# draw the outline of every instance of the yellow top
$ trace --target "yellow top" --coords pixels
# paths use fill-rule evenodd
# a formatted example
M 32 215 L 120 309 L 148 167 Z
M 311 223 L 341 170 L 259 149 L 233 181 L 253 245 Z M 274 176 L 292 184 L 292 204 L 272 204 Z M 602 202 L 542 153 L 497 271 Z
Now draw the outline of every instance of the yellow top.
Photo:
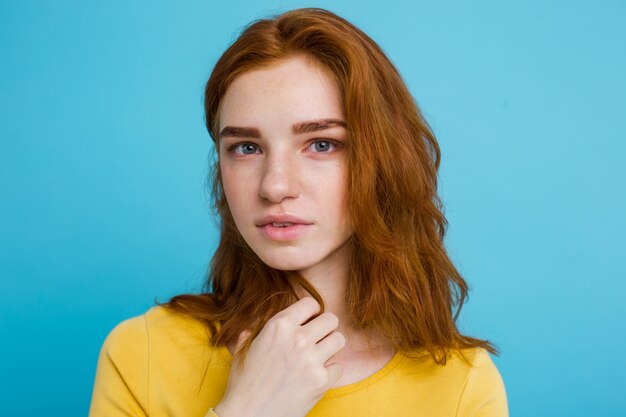
M 209 345 L 205 327 L 194 319 L 161 307 L 153 307 L 143 315 L 126 320 L 115 327 L 104 342 L 99 358 L 89 417 L 149 416 L 154 417 L 204 417 L 210 408 L 218 404 L 225 392 L 232 356 L 226 347 L 215 348 Z M 419 417 L 460 416 L 501 417 L 508 416 L 505 390 L 499 372 L 484 349 L 469 349 L 463 353 L 473 363 L 472 367 L 455 354 L 444 366 L 438 365 L 425 355 L 420 359 L 412 359 L 399 352 L 382 368 L 374 374 L 356 383 L 328 390 L 307 416 L 312 417 L 353 417 L 410 416 Z

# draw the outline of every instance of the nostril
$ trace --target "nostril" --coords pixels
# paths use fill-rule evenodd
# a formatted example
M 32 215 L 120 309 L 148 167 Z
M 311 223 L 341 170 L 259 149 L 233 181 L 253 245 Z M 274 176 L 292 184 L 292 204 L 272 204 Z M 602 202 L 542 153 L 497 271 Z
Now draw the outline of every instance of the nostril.
M 300 191 L 299 168 L 296 161 L 287 154 L 291 151 L 276 153 L 278 152 L 267 153 L 263 163 L 261 183 L 259 191 L 260 197 L 274 203 L 280 202 L 286 198 L 293 198 L 298 196 Z
M 259 192 L 260 196 L 273 202 L 279 202 L 286 198 L 290 198 L 297 197 L 299 194 L 297 183 L 293 178 L 266 177 L 262 183 Z

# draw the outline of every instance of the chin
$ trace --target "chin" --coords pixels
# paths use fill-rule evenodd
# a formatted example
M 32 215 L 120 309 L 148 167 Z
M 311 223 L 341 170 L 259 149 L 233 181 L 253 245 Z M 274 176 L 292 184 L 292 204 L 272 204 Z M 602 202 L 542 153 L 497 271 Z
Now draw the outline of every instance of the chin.
M 287 259 L 279 259 L 260 257 L 263 262 L 270 267 L 278 270 L 287 271 L 297 271 L 305 269 L 311 265 L 308 263 L 303 263 L 302 261 L 296 262 L 291 261 Z
M 272 253 L 256 253 L 265 264 L 274 269 L 286 271 L 298 271 L 306 269 L 315 264 L 317 260 L 311 259 L 307 259 L 307 257 L 300 254 L 291 253 L 280 251 L 272 251 Z

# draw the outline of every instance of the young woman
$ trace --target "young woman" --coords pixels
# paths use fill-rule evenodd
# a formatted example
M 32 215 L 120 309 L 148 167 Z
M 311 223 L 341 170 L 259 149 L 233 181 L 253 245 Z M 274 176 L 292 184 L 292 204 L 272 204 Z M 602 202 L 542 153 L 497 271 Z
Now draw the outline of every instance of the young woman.
M 206 123 L 217 150 L 213 190 L 221 225 L 221 240 L 211 265 L 205 294 L 179 296 L 117 326 L 106 339 L 99 360 L 90 416 L 140 416 L 299 417 L 306 416 L 507 416 L 506 398 L 502 379 L 486 351 L 495 352 L 490 342 L 461 335 L 454 323 L 468 291 L 466 283 L 450 261 L 443 244 L 446 223 L 437 193 L 437 173 L 440 157 L 437 142 L 392 63 L 368 36 L 340 17 L 322 9 L 300 9 L 251 24 L 219 59 L 207 83 L 205 98 Z

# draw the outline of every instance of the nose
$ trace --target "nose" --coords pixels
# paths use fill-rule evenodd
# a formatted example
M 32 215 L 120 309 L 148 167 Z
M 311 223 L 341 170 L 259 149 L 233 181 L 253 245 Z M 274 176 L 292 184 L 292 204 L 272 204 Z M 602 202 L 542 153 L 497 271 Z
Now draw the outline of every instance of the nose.
M 287 152 L 275 153 L 266 157 L 263 163 L 263 170 L 259 192 L 259 196 L 263 199 L 275 203 L 279 203 L 288 198 L 298 198 L 300 191 L 298 165 L 294 157 L 287 154 Z

